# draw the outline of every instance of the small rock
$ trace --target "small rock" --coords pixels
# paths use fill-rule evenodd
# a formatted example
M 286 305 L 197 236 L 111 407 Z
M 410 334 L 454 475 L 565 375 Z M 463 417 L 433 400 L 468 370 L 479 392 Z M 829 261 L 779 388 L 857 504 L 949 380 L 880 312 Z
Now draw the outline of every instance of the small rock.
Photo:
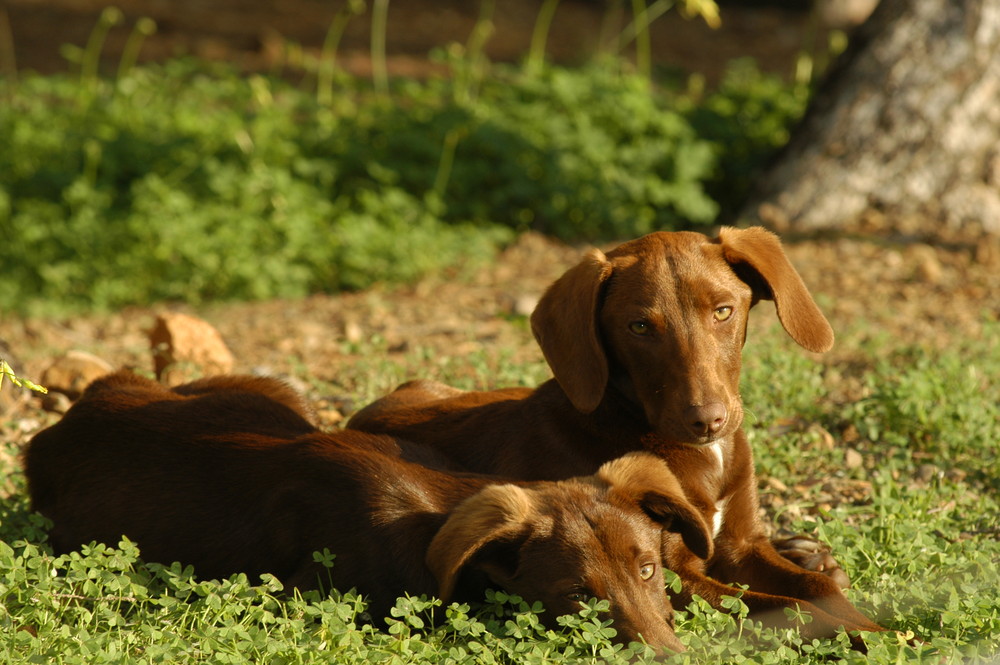
M 37 418 L 21 418 L 14 422 L 16 430 L 23 434 L 26 434 L 38 431 L 41 428 L 42 424 Z
M 72 400 L 77 399 L 91 382 L 114 371 L 114 366 L 93 354 L 73 349 L 55 360 L 41 375 L 40 383 L 50 391 L 62 393 Z
M 915 475 L 918 480 L 925 483 L 930 481 L 939 474 L 939 470 L 934 464 L 926 463 L 918 466 Z
M 234 358 L 218 331 L 208 323 L 195 317 L 180 313 L 166 313 L 159 316 L 149 335 L 150 342 L 153 353 L 154 368 L 157 378 L 167 385 L 177 385 L 199 377 L 231 373 L 234 365 Z
M 519 316 L 531 316 L 538 304 L 540 298 L 536 295 L 531 295 L 523 294 L 515 297 L 512 307 L 512 314 Z
M 339 410 L 332 408 L 322 409 L 317 411 L 317 417 L 324 425 L 331 426 L 340 423 L 344 420 L 344 416 Z
M 843 429 L 841 433 L 841 437 L 844 442 L 849 444 L 857 441 L 861 438 L 860 433 L 855 425 L 849 422 Z
M 42 397 L 41 403 L 43 410 L 54 413 L 65 414 L 72 405 L 72 400 L 65 394 L 60 392 L 50 391 Z
M 967 472 L 961 469 L 957 468 L 952 468 L 945 472 L 945 476 L 949 481 L 956 482 L 963 482 L 967 477 Z
M 852 448 L 845 449 L 845 466 L 849 469 L 856 469 L 862 467 L 864 459 L 862 455 L 856 450 Z
M 20 387 L 14 384 L 5 376 L 0 389 L 0 418 L 8 416 L 12 416 L 28 403 L 31 391 L 23 387 Z
M 918 245 L 913 247 L 911 251 L 915 264 L 915 276 L 921 281 L 933 284 L 939 283 L 942 279 L 943 269 L 940 261 L 934 248 L 928 245 Z
M 779 492 L 785 492 L 788 490 L 788 486 L 784 482 L 779 479 L 775 477 L 768 477 L 766 481 L 767 486 Z
M 357 344 L 364 340 L 364 332 L 361 326 L 355 321 L 349 320 L 345 322 L 343 330 L 344 337 L 346 341 L 352 344 Z
M 399 340 L 392 342 L 390 342 L 386 350 L 391 353 L 402 353 L 408 351 L 410 347 L 408 340 Z
M 828 430 L 814 423 L 810 428 L 810 431 L 815 432 L 818 437 L 818 444 L 821 450 L 832 450 L 835 448 L 836 444 L 834 437 Z

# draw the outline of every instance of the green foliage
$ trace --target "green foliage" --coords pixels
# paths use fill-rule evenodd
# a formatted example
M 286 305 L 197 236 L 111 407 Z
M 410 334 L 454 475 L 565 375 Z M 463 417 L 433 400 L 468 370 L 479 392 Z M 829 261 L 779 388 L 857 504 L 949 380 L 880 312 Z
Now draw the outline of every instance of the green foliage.
M 330 132 L 306 96 L 282 84 L 258 78 L 245 82 L 227 70 L 205 70 L 190 63 L 172 62 L 162 68 L 132 69 L 127 77 L 101 89 L 101 99 L 90 101 L 71 79 L 35 77 L 22 81 L 12 102 L 0 112 L 0 135 L 10 136 L 10 147 L 0 153 L 0 259 L 8 268 L 0 285 L 0 302 L 7 309 L 43 308 L 49 303 L 102 308 L 152 300 L 293 297 L 316 291 L 363 287 L 379 280 L 405 281 L 468 257 L 486 256 L 505 234 L 460 224 L 446 225 L 433 213 L 434 205 L 389 185 L 331 197 L 328 189 L 338 167 L 331 157 L 311 159 L 303 153 L 307 135 Z
M 862 456 L 864 464 L 852 472 L 860 478 L 870 473 L 911 474 L 918 465 L 932 462 L 938 475 L 950 470 L 969 481 L 984 483 L 983 490 L 994 494 L 1000 485 L 995 469 L 1000 449 L 1000 424 L 995 407 L 1000 401 L 1000 350 L 996 322 L 984 321 L 983 340 L 970 340 L 942 353 L 918 347 L 880 349 L 886 342 L 867 350 L 871 355 L 860 375 L 845 376 L 846 368 L 821 364 L 799 353 L 789 352 L 794 345 L 785 338 L 770 336 L 760 345 L 748 341 L 754 352 L 747 355 L 741 384 L 751 437 L 765 437 L 772 444 L 758 448 L 758 464 L 766 473 L 794 481 L 827 473 L 844 476 L 842 448 L 818 446 L 819 433 L 853 430 L 855 440 L 850 443 Z M 857 384 L 844 402 L 831 402 L 826 396 L 848 379 Z M 761 378 L 780 374 L 784 380 L 778 384 Z
M 402 281 L 488 256 L 516 230 L 535 229 L 570 240 L 616 239 L 710 223 L 719 209 L 708 189 L 720 200 L 786 136 L 791 92 L 744 64 L 703 104 L 654 86 L 616 60 L 601 60 L 579 68 L 485 66 L 454 51 L 439 56 L 452 76 L 396 83 L 391 95 L 373 94 L 365 82 L 342 75 L 316 96 L 277 79 L 240 76 L 230 69 L 181 59 L 146 68 L 123 64 L 117 80 L 101 80 L 87 67 L 82 78 L 25 76 L 16 82 L 0 80 L 0 263 L 0 308 L 37 312 L 116 307 L 158 300 L 258 299 L 360 288 L 378 281 Z
M 46 388 L 37 384 L 26 378 L 17 376 L 14 371 L 5 359 L 0 356 L 0 389 L 3 389 L 4 380 L 7 379 L 16 386 L 20 387 L 24 387 L 43 394 L 48 392 Z
M 372 179 L 384 179 L 415 195 L 434 190 L 444 201 L 443 217 L 449 221 L 497 222 L 518 229 L 535 229 L 570 240 L 639 236 L 652 230 L 711 222 L 717 206 L 703 194 L 702 182 L 712 167 L 711 150 L 642 78 L 622 71 L 611 62 L 600 62 L 577 69 L 543 68 L 530 76 L 519 69 L 495 67 L 492 76 L 480 82 L 474 99 L 461 101 L 453 79 L 431 81 L 423 87 L 410 86 L 406 103 L 376 107 L 374 114 L 344 128 L 350 143 L 343 151 L 342 182 L 349 188 L 371 186 Z M 426 167 L 438 163 L 444 146 L 453 151 L 447 173 Z M 331 152 L 331 146 L 323 146 L 319 152 Z
M 956 461 L 980 456 L 984 444 L 1000 442 L 1000 421 L 995 410 L 979 408 L 984 400 L 1000 405 L 1000 344 L 996 341 L 1000 329 L 994 321 L 986 334 L 992 340 L 983 348 L 977 348 L 975 353 L 956 353 L 932 354 L 922 349 L 905 349 L 879 362 L 866 382 L 868 396 L 854 405 L 850 413 L 852 420 L 866 438 L 885 442 Z
M 752 60 L 740 59 L 730 64 L 719 87 L 700 99 L 686 101 L 690 105 L 685 115 L 699 137 L 711 143 L 718 158 L 714 171 L 705 184 L 706 191 L 726 213 L 733 213 L 749 192 L 753 179 L 779 149 L 787 143 L 791 128 L 803 116 L 809 97 L 809 86 L 804 83 L 788 83 L 777 76 L 759 71 Z

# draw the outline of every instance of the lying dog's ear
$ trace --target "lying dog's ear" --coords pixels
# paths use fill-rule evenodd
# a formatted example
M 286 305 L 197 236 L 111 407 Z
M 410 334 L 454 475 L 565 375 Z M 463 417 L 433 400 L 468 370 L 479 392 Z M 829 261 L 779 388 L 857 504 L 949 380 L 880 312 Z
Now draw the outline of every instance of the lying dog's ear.
M 462 569 L 474 559 L 493 578 L 511 577 L 517 566 L 517 553 L 536 508 L 529 493 L 521 488 L 513 485 L 490 485 L 464 501 L 454 510 L 431 542 L 424 560 L 438 582 L 438 596 L 446 603 L 450 600 Z M 484 553 L 489 553 L 488 561 L 479 561 Z
M 666 461 L 652 454 L 637 451 L 606 463 L 598 470 L 597 477 L 609 485 L 609 499 L 636 506 L 665 530 L 680 534 L 686 546 L 701 559 L 711 558 L 713 551 L 713 537 L 708 525 L 700 512 L 687 498 L 680 483 L 670 469 Z
M 731 265 L 738 276 L 752 288 L 754 300 L 769 299 L 774 301 L 778 317 L 786 331 L 798 344 L 811 351 L 822 352 L 829 350 L 833 345 L 834 335 L 829 323 L 816 305 L 801 278 L 787 258 L 777 236 L 761 227 L 754 227 L 743 229 L 725 227 L 720 230 L 719 240 L 725 260 Z
M 551 285 L 539 302 L 531 317 L 531 329 L 556 379 L 576 409 L 583 413 L 589 413 L 595 410 L 602 400 L 608 379 L 608 363 L 598 333 L 598 303 L 602 285 L 611 276 L 612 266 L 600 250 L 591 249 L 577 265 L 570 269 Z
M 663 530 L 680 534 L 686 546 L 699 558 L 707 560 L 712 556 L 714 549 L 712 534 L 701 514 L 687 499 L 678 500 L 678 496 L 665 494 L 657 490 L 651 490 L 643 495 L 638 502 L 643 511 L 654 521 L 660 524 Z

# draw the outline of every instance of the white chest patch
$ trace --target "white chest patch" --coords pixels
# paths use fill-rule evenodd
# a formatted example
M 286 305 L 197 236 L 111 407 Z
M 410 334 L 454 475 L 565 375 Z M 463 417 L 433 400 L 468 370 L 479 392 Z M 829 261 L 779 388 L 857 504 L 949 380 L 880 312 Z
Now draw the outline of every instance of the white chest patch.
M 715 505 L 716 511 L 713 515 L 713 539 L 718 536 L 724 523 L 724 516 L 726 505 L 728 501 L 728 498 L 717 501 Z
M 723 455 L 722 446 L 721 442 L 717 442 L 710 445 L 709 448 L 710 451 L 714 456 L 717 461 L 720 473 L 724 468 L 724 460 Z
M 723 448 L 723 444 L 720 440 L 706 447 L 710 459 L 714 461 L 716 469 L 715 470 L 720 483 L 725 471 L 725 465 Z M 715 506 L 715 511 L 712 517 L 713 540 L 719 535 L 725 520 L 725 509 L 728 498 L 716 501 Z

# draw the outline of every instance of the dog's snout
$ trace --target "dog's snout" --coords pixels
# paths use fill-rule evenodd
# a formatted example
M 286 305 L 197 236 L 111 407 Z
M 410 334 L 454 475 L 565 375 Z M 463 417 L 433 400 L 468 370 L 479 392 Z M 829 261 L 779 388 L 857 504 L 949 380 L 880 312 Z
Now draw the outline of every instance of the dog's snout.
M 722 429 L 726 421 L 728 413 L 724 404 L 719 401 L 704 405 L 695 405 L 688 407 L 685 413 L 685 422 L 692 433 L 700 437 L 714 435 Z

